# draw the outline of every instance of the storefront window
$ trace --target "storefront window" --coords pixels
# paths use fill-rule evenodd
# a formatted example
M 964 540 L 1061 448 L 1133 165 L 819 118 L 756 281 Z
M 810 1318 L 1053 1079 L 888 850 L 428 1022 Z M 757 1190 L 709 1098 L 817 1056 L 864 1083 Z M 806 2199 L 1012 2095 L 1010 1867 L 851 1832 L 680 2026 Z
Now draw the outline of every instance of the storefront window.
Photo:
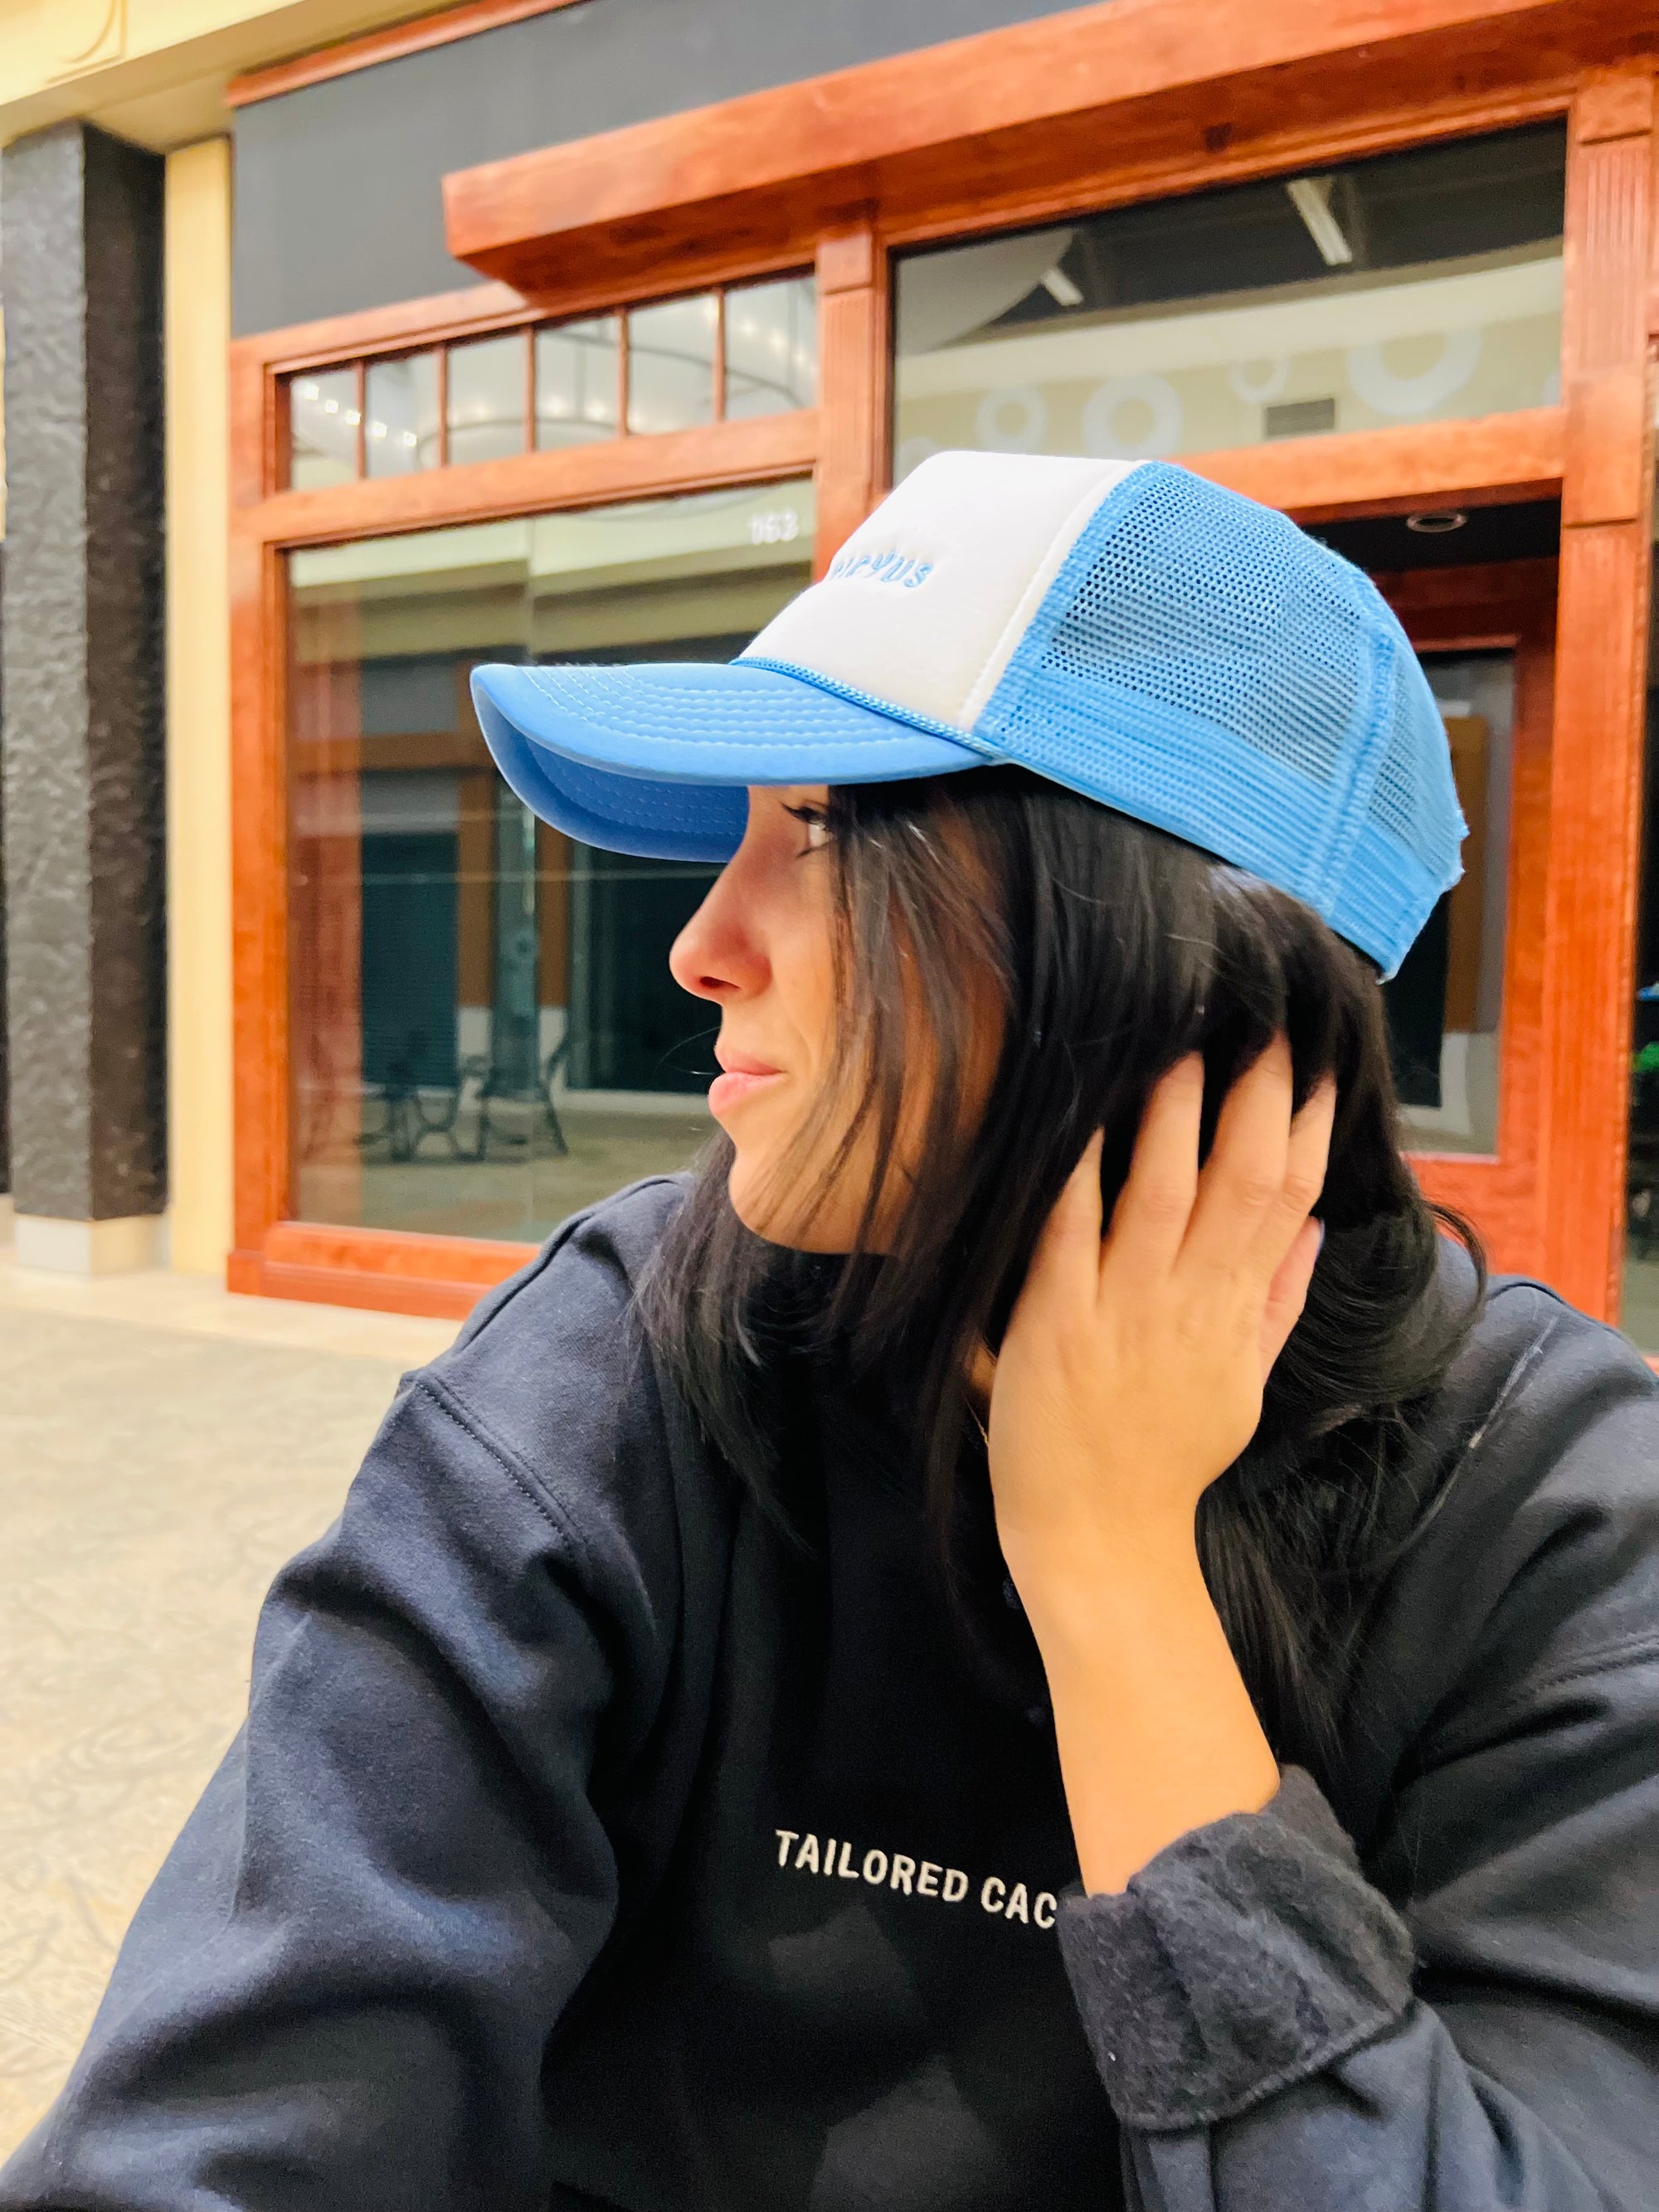
M 648 434 L 696 427 L 714 420 L 715 410 L 715 352 L 720 312 L 718 295 L 710 294 L 633 310 L 629 315 L 628 428 L 631 432 Z
M 550 449 L 617 435 L 620 382 L 619 324 L 617 316 L 606 316 L 552 326 L 535 332 L 535 433 L 538 449 Z
M 290 441 L 289 482 L 295 489 L 316 489 L 353 480 L 357 473 L 358 430 L 361 416 L 357 404 L 357 371 L 351 367 L 313 373 L 291 380 L 289 387 Z
M 531 355 L 527 334 L 520 331 L 447 349 L 447 427 L 449 461 L 459 464 L 510 457 L 525 451 Z
M 1424 654 L 1421 659 L 1446 725 L 1459 799 L 1469 830 L 1462 848 L 1463 878 L 1442 900 L 1384 994 L 1406 1142 L 1416 1151 L 1491 1154 L 1497 1151 L 1499 1036 L 1502 1006 L 1511 744 L 1514 714 L 1514 655 L 1503 650 L 1474 654 Z
M 804 482 L 368 540 L 289 556 L 292 1048 L 295 1212 L 300 1219 L 531 1241 L 575 1209 L 639 1176 L 683 1165 L 712 1131 L 704 1101 L 714 1024 L 667 975 L 666 951 L 715 872 L 599 853 L 536 823 L 496 776 L 471 712 L 466 679 L 481 659 L 727 659 L 809 580 L 812 488 Z
M 439 386 L 439 356 L 429 350 L 415 356 L 368 362 L 366 368 L 366 415 L 365 457 L 367 472 L 371 478 L 402 475 L 437 466 L 440 456 L 438 392 Z
M 793 277 L 732 289 L 725 297 L 725 413 L 728 419 L 752 418 L 814 404 L 817 396 L 816 286 L 811 277 Z
M 1425 645 L 1418 655 L 1444 719 L 1458 798 L 1468 830 L 1462 851 L 1463 876 L 1439 903 L 1384 995 L 1405 1145 L 1414 1152 L 1491 1156 L 1497 1153 L 1516 713 L 1517 656 L 1512 647 L 1437 651 Z M 1487 620 L 1504 564 L 1523 579 L 1559 550 L 1559 502 L 1538 501 L 1364 518 L 1314 526 L 1310 532 L 1409 602 L 1443 594 L 1455 604 L 1458 568 L 1480 570 Z
M 1565 133 L 1548 126 L 1379 157 L 1326 172 L 1118 210 L 1058 227 L 919 252 L 900 261 L 896 275 L 895 455 L 897 477 L 945 447 L 1137 458 L 1233 448 L 1271 440 L 1533 408 L 1559 398 Z
M 289 422 L 286 486 L 301 490 L 568 447 L 628 434 L 645 435 L 788 412 L 815 404 L 817 386 L 816 282 L 811 275 L 782 276 L 568 322 L 517 326 L 493 336 L 458 340 L 411 355 L 376 357 L 285 378 Z

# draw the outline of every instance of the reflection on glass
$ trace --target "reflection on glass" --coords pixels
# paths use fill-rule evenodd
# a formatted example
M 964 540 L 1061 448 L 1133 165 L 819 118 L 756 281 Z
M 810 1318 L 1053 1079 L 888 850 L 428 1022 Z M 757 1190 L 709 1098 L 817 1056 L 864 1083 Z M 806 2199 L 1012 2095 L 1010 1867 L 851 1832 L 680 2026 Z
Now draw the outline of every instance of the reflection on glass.
M 730 290 L 725 297 L 725 413 L 731 419 L 765 416 L 812 405 L 817 398 L 817 337 L 816 285 L 811 277 L 793 277 Z
M 1514 696 L 1514 655 L 1503 650 L 1474 654 L 1423 656 L 1423 665 L 1445 721 L 1458 797 L 1469 831 L 1462 848 L 1463 877 L 1443 899 L 1384 994 L 1406 1142 L 1413 1151 L 1488 1154 L 1497 1150 L 1499 1036 L 1503 992 Z
M 540 329 L 535 334 L 535 395 L 536 443 L 538 449 L 549 449 L 614 436 L 618 428 L 619 333 L 617 318 L 611 316 Z
M 728 659 L 807 580 L 813 526 L 811 485 L 801 482 L 381 538 L 290 555 L 289 778 L 295 1139 L 299 1218 L 518 1240 L 538 1239 L 568 1213 L 639 1176 L 680 1166 L 712 1131 L 703 1097 L 713 1067 L 708 1009 L 679 992 L 667 972 L 667 950 L 714 876 L 711 868 L 611 856 L 536 823 L 497 777 L 471 709 L 467 676 L 480 659 Z
M 436 466 L 439 454 L 437 356 L 430 352 L 396 360 L 372 362 L 367 366 L 365 453 L 369 477 L 398 476 Z
M 295 489 L 318 488 L 354 480 L 357 473 L 357 434 L 359 421 L 355 368 L 313 372 L 290 380 L 289 388 L 290 435 L 289 483 Z
M 1136 458 L 1229 448 L 1266 440 L 1531 408 L 1558 398 L 1565 134 L 1553 125 L 1368 160 L 1322 175 L 1267 181 L 1166 203 L 1118 210 L 1066 226 L 912 254 L 898 264 L 896 329 L 896 476 L 945 446 Z
M 714 366 L 720 303 L 715 295 L 706 295 L 630 311 L 629 319 L 628 427 L 630 432 L 650 434 L 699 426 L 714 419 Z
M 526 451 L 528 385 L 527 339 L 522 331 L 449 348 L 447 367 L 448 459 L 455 465 L 514 456 Z

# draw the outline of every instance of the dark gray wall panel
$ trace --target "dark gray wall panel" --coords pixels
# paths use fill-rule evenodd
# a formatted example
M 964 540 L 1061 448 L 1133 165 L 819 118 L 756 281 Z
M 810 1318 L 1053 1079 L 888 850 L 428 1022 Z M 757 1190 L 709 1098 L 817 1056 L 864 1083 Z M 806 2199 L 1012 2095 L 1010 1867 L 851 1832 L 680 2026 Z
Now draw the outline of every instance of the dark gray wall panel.
M 440 185 L 445 173 L 1063 9 L 1043 0 L 586 0 L 580 4 L 335 79 L 242 110 L 238 118 L 234 315 L 238 332 L 268 329 L 453 289 L 475 280 L 445 252 Z
M 3 155 L 3 251 L 6 276 L 8 546 L 0 651 L 3 685 L 9 1038 L 14 1194 L 20 1211 L 85 1220 L 158 1212 L 165 1200 L 164 810 L 162 653 L 161 160 L 76 123 L 15 143 Z

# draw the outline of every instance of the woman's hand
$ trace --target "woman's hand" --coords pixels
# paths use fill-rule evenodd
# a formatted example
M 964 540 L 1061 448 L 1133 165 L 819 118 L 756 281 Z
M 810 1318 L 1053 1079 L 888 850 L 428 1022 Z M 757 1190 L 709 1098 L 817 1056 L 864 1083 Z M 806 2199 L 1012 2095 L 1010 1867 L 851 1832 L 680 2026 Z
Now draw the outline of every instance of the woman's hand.
M 1239 1079 L 1223 1105 L 1210 1158 L 1199 1171 L 1203 1066 L 1195 1055 L 1175 1066 L 1153 1091 L 1109 1231 L 1103 1243 L 1098 1137 L 1086 1149 L 1048 1223 L 996 1363 L 988 1437 L 1000 1547 L 1045 1660 L 1085 1879 L 1092 1871 L 1066 1741 L 1087 1746 L 1082 1795 L 1116 1792 L 1116 1811 L 1094 1853 L 1094 1887 L 1118 1887 L 1157 1847 L 1202 1820 L 1265 1802 L 1278 1777 L 1198 1570 L 1194 1520 L 1200 1496 L 1247 1446 L 1259 1421 L 1264 1382 L 1302 1310 L 1322 1236 L 1310 1212 L 1322 1186 L 1335 1096 L 1328 1082 L 1293 1115 L 1291 1056 L 1280 1039 Z

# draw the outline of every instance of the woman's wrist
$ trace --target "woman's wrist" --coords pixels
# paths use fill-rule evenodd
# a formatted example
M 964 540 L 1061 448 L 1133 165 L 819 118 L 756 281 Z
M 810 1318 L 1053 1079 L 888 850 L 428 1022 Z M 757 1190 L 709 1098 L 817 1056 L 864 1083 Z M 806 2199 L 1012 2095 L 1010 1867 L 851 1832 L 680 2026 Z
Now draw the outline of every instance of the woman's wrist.
M 1212 1608 L 1198 1554 L 1194 1516 L 1177 1509 L 1152 1521 L 1118 1519 L 1107 1529 L 1071 1532 L 1063 1543 L 1029 1548 L 1004 1540 L 1005 1558 L 1053 1686 L 1056 1674 L 1091 1679 L 1127 1648 L 1132 1656 L 1150 1630 L 1157 1637 L 1176 1620 L 1193 1619 Z
M 1279 1773 L 1203 1578 L 1191 1532 L 1182 1545 L 1164 1537 L 1114 1547 L 1114 1559 L 1089 1578 L 1073 1575 L 1049 1583 L 1031 1620 L 1049 1690 L 1065 1788 L 1085 1885 L 1091 1893 L 1119 1891 L 1158 1852 L 1182 1834 L 1231 1814 L 1260 1810 L 1277 1791 Z

